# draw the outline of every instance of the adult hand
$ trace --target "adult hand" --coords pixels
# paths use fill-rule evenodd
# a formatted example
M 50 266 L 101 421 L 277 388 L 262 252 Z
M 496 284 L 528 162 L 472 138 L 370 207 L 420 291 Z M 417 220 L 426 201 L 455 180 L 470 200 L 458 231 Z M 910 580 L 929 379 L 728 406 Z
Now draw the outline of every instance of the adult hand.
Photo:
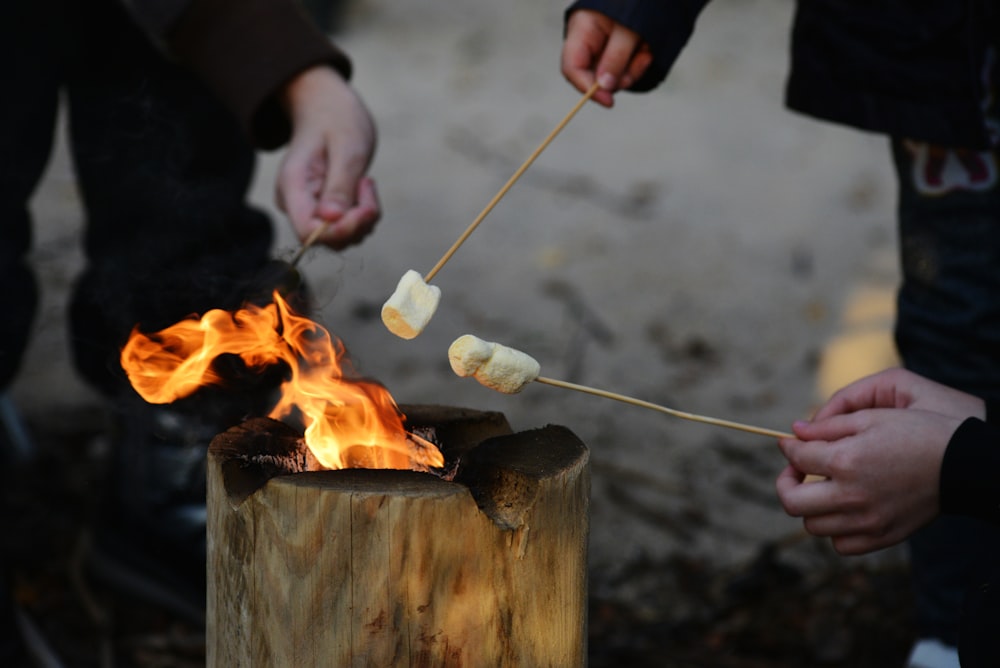
M 647 44 L 633 31 L 617 23 L 603 14 L 590 10 L 577 10 L 571 14 L 567 22 L 560 67 L 564 76 L 580 93 L 587 91 L 596 79 L 601 86 L 592 99 L 606 107 L 613 107 L 613 93 L 622 88 L 629 88 L 639 79 L 652 62 L 652 55 Z
M 374 181 L 366 173 L 375 151 L 376 135 L 373 119 L 353 89 L 335 70 L 326 66 L 315 66 L 294 77 L 283 90 L 283 102 L 292 124 L 292 135 L 280 167 L 276 185 L 278 206 L 287 214 L 298 237 L 304 242 L 320 225 L 330 224 L 316 240 L 336 250 L 359 242 L 371 232 L 381 213 Z

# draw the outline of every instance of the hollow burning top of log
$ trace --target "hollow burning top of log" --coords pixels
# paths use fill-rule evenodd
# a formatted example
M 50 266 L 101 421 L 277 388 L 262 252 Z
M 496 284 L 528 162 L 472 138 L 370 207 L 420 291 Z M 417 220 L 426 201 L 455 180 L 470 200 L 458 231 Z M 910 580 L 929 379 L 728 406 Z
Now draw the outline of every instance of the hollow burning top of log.
M 436 406 L 403 406 L 408 430 L 436 444 L 445 456 L 450 480 L 426 472 L 384 469 L 311 470 L 298 432 L 272 420 L 251 420 L 213 439 L 208 455 L 208 526 L 207 667 L 270 665 L 322 668 L 326 666 L 384 666 L 388 668 L 425 668 L 429 666 L 586 666 L 587 545 L 590 483 L 588 450 L 567 428 L 554 426 L 514 433 L 502 414 Z
M 433 405 L 401 405 L 409 430 L 435 443 L 445 455 L 446 465 L 441 475 L 390 469 L 360 469 L 323 470 L 303 442 L 301 433 L 281 422 L 267 418 L 253 418 L 217 436 L 210 445 L 209 455 L 220 460 L 227 497 L 234 509 L 273 478 L 282 478 L 282 484 L 342 488 L 346 491 L 399 495 L 446 496 L 468 488 L 482 511 L 502 528 L 513 529 L 521 525 L 524 513 L 532 507 L 542 481 L 584 465 L 588 459 L 587 448 L 566 427 L 554 426 L 514 433 L 502 413 Z

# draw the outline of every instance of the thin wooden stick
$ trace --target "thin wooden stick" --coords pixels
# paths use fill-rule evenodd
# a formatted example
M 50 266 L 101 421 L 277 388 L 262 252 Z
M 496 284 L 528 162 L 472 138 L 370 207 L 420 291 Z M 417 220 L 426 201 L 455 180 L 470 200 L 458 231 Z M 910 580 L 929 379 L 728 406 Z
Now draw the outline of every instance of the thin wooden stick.
M 511 177 L 437 263 L 424 277 L 424 281 L 429 283 L 445 264 L 472 233 L 506 193 L 555 137 L 582 107 L 599 89 L 599 85 L 595 82 L 569 112 L 541 143 Z
M 777 438 L 792 437 L 792 434 L 721 419 L 698 415 L 680 411 L 623 395 L 573 383 L 539 376 L 535 381 L 541 383 L 574 390 L 658 411 L 679 418 L 758 434 Z
M 293 269 L 303 256 L 306 250 L 308 250 L 328 228 L 332 224 L 331 221 L 325 221 L 322 225 L 314 229 L 300 247 L 290 261 L 290 265 Z

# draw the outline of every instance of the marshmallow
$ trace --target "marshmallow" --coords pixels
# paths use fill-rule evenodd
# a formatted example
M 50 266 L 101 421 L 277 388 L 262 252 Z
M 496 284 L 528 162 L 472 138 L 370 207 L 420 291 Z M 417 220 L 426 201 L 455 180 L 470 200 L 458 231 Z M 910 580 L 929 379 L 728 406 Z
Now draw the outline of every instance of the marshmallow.
M 466 334 L 460 337 L 453 342 L 449 348 L 448 354 L 452 369 L 460 377 L 472 376 L 488 361 L 495 351 L 497 344 L 485 341 L 475 336 Z
M 484 386 L 508 394 L 518 393 L 539 376 L 541 366 L 534 358 L 520 351 L 496 343 L 484 341 L 472 335 L 464 335 L 453 342 L 449 349 L 449 360 L 453 369 L 457 375 L 464 377 L 471 375 Z
M 382 307 L 381 315 L 383 322 L 389 331 L 401 338 L 411 339 L 420 334 L 435 312 L 440 299 L 440 288 L 426 284 L 421 275 L 413 270 L 408 270 L 401 278 L 394 292 Z

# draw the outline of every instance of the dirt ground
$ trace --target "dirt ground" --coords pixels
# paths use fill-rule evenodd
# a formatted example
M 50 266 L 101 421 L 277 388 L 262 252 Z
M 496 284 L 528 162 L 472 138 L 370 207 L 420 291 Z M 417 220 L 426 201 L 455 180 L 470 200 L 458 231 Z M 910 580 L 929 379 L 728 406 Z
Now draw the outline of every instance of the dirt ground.
M 888 333 L 895 276 L 894 189 L 886 140 L 793 115 L 781 106 L 792 4 L 789 0 L 716 0 L 701 17 L 697 33 L 665 85 L 646 95 L 621 95 L 615 110 L 585 106 L 435 278 L 444 296 L 435 318 L 419 338 L 404 342 L 385 331 L 378 310 L 406 269 L 428 270 L 579 97 L 558 74 L 563 5 L 519 0 L 502 3 L 354 0 L 334 38 L 356 61 L 355 82 L 378 123 L 380 143 L 373 169 L 385 212 L 376 234 L 361 246 L 338 254 L 311 250 L 303 265 L 321 306 L 316 318 L 345 342 L 356 368 L 386 385 L 399 403 L 437 403 L 503 411 L 516 430 L 557 423 L 570 428 L 592 450 L 590 666 L 899 666 L 910 638 L 905 556 L 896 548 L 867 559 L 841 559 L 825 545 L 799 536 L 799 523 L 783 514 L 772 489 L 782 461 L 771 438 L 678 420 L 656 412 L 540 384 L 514 396 L 500 395 L 451 373 L 445 351 L 455 337 L 469 333 L 523 350 L 540 361 L 543 374 L 691 412 L 785 431 L 841 383 L 894 362 Z M 140 615 L 128 604 L 124 627 L 100 634 L 71 582 L 72 550 L 102 452 L 101 404 L 75 377 L 67 359 L 63 314 L 66 292 L 81 265 L 79 205 L 65 148 L 60 144 L 33 206 L 39 223 L 33 257 L 45 290 L 30 354 L 11 395 L 32 429 L 40 454 L 14 487 L 26 489 L 22 516 L 36 522 L 15 540 L 26 565 L 20 595 L 48 632 L 67 641 L 68 665 L 98 665 L 98 639 L 132 639 L 123 661 L 146 665 L 199 665 L 197 633 L 153 612 Z M 289 259 L 296 247 L 271 197 L 278 153 L 262 156 L 253 199 L 273 213 L 280 236 L 275 256 Z

